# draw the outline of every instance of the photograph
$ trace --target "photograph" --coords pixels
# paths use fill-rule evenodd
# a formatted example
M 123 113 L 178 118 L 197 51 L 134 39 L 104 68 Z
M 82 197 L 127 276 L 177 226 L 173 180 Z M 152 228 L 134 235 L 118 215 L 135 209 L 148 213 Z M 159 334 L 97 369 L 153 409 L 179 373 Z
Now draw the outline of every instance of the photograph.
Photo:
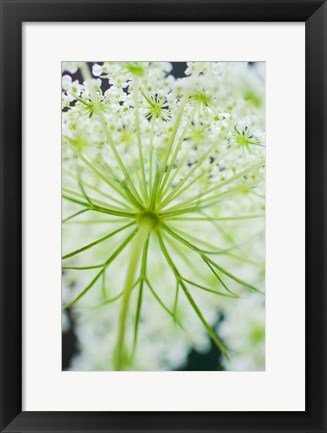
M 62 371 L 222 371 L 265 371 L 265 237 L 265 174 L 266 84 L 265 61 L 194 61 L 190 62 L 142 61 L 109 61 L 103 60 L 62 62 L 62 95 L 61 99 L 62 139 L 61 177 L 62 201 Z

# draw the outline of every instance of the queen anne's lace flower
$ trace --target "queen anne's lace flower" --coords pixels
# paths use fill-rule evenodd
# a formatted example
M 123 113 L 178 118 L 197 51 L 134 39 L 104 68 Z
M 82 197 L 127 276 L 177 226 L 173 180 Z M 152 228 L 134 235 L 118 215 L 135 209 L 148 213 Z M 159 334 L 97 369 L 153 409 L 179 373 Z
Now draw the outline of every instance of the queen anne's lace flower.
M 81 83 L 64 72 L 62 80 L 63 206 L 63 301 L 65 309 L 70 308 L 76 324 L 79 351 L 72 361 L 71 370 L 107 370 L 114 369 L 155 370 L 176 369 L 185 364 L 189 350 L 207 351 L 211 342 L 219 348 L 226 369 L 264 369 L 264 223 L 265 201 L 264 179 L 265 147 L 264 79 L 261 68 L 243 63 L 203 62 L 188 62 L 184 78 L 175 79 L 172 74 L 172 65 L 167 62 L 105 62 L 92 65 L 93 79 L 87 64 L 81 63 L 64 64 L 63 70 L 73 74 L 79 70 L 85 81 Z

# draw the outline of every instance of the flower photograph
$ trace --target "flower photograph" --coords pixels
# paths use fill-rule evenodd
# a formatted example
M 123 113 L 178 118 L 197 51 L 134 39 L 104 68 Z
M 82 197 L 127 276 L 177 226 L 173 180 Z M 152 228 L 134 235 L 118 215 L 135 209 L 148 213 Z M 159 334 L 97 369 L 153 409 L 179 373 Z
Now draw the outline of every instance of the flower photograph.
M 157 62 L 130 62 L 98 60 L 93 62 L 62 62 L 62 366 L 64 371 L 265 371 L 265 62 Z

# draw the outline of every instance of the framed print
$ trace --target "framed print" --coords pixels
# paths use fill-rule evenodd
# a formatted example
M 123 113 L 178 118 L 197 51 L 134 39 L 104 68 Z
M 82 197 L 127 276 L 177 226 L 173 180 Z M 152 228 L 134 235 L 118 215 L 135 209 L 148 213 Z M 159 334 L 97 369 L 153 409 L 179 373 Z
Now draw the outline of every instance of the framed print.
M 326 428 L 325 394 L 326 390 L 325 202 L 326 88 L 326 1 L 209 1 L 201 2 L 107 1 L 1 1 L 1 132 L 1 210 L 1 431 L 212 432 L 243 431 L 324 432 Z

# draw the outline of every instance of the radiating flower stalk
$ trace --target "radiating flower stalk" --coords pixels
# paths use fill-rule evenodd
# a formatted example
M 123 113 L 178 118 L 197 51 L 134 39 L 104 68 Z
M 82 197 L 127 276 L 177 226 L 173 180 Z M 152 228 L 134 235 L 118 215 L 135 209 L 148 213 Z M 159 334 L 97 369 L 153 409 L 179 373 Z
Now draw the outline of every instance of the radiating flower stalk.
M 142 347 L 138 345 L 140 327 L 151 313 L 151 302 L 164 311 L 167 325 L 180 331 L 191 348 L 196 333 L 191 330 L 189 315 L 197 319 L 195 327 L 202 327 L 229 363 L 233 356 L 214 323 L 213 313 L 208 320 L 202 303 L 210 302 L 216 311 L 226 305 L 230 308 L 243 297 L 252 294 L 263 307 L 264 275 L 263 233 L 264 229 L 264 78 L 258 69 L 242 63 L 200 62 L 188 63 L 185 77 L 177 80 L 170 74 L 172 65 L 164 62 L 107 62 L 92 65 L 93 79 L 87 63 L 64 64 L 64 69 L 82 73 L 82 83 L 63 74 L 63 237 L 64 309 L 72 309 L 80 317 L 95 313 L 94 321 L 98 315 L 100 330 L 102 311 L 111 308 L 104 320 L 111 320 L 110 329 L 101 331 L 115 336 L 103 351 L 107 369 L 121 370 L 137 368 L 136 354 L 142 361 Z M 102 91 L 104 83 L 108 83 L 106 92 Z

